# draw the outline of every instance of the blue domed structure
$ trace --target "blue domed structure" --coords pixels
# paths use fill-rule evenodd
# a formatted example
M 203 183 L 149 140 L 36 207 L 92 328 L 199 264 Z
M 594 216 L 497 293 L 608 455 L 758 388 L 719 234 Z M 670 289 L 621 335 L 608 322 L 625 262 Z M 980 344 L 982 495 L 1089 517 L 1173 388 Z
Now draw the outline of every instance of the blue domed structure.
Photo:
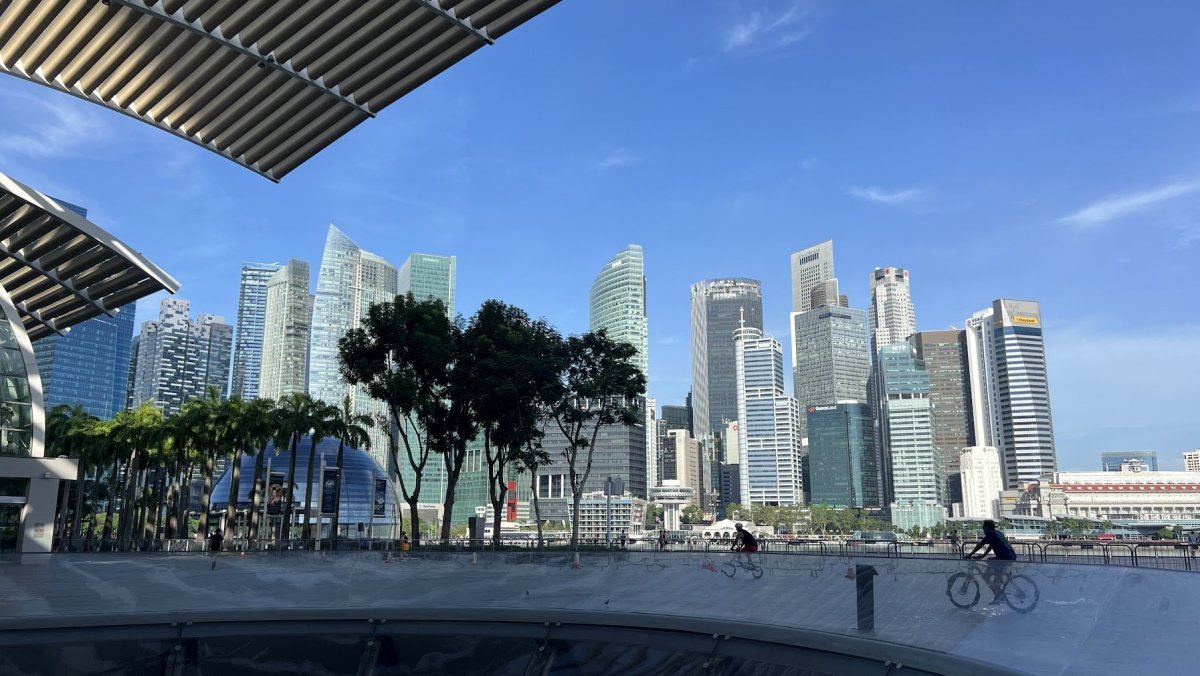
M 393 486 L 390 480 L 384 493 L 385 502 L 382 516 L 377 514 L 372 518 L 373 479 L 387 479 L 387 473 L 367 452 L 346 446 L 344 451 L 340 506 L 338 518 L 343 534 L 358 523 L 373 523 L 378 535 L 381 524 L 389 526 L 394 522 L 397 512 Z M 312 506 L 316 510 L 321 498 L 321 481 L 319 475 L 323 458 L 326 470 L 336 468 L 339 441 L 335 438 L 326 438 L 318 443 L 314 460 Z M 311 445 L 311 437 L 303 437 L 297 447 L 295 486 L 293 491 L 294 509 L 302 514 L 307 482 L 307 471 Z M 270 486 L 285 486 L 291 453 L 285 446 L 277 453 L 273 443 L 266 448 L 263 473 L 267 475 L 267 461 L 270 465 Z M 236 507 L 241 511 L 250 509 L 256 459 L 254 455 L 244 454 L 242 458 Z M 212 509 L 217 512 L 227 507 L 232 471 L 231 465 L 214 485 L 211 501 Z M 326 524 L 331 515 L 326 515 Z

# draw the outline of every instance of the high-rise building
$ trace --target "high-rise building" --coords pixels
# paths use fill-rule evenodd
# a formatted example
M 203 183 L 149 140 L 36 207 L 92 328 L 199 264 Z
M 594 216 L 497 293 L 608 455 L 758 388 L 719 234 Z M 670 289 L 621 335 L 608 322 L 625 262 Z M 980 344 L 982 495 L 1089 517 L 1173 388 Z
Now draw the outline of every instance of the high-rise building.
M 1200 449 L 1189 451 L 1183 453 L 1184 459 L 1185 471 L 1192 472 L 1200 472 Z
M 722 511 L 730 504 L 743 502 L 740 471 L 741 462 L 740 439 L 740 422 L 732 421 L 727 424 L 727 429 L 723 438 L 725 439 L 724 456 L 721 461 L 720 470 L 720 504 Z
M 307 391 L 308 361 L 311 323 L 314 297 L 309 293 L 309 265 L 306 261 L 290 260 L 287 264 L 272 274 L 267 283 L 265 319 L 263 325 L 263 340 L 260 384 L 258 390 L 259 397 L 277 399 L 289 393 L 303 393 Z
M 608 261 L 597 275 L 591 287 L 589 298 L 589 330 L 605 329 L 611 339 L 633 345 L 637 351 L 634 362 L 648 378 L 648 328 L 646 306 L 646 286 L 642 246 L 631 244 Z
M 908 271 L 902 268 L 875 268 L 870 277 L 870 304 L 869 313 L 872 341 L 872 355 L 877 354 L 880 349 L 886 346 L 904 344 L 915 331 L 915 315 L 910 292 Z
M 1043 475 L 1057 470 L 1040 308 L 1036 301 L 997 299 L 992 307 L 976 313 L 966 322 L 966 332 L 975 445 L 995 446 L 1000 451 L 1006 489 L 1015 490 L 1024 483 L 1038 480 Z
M 700 444 L 685 429 L 670 429 L 668 433 L 667 441 L 663 454 L 663 481 L 677 481 L 682 486 L 692 488 L 691 504 L 702 507 L 700 498 L 702 477 Z
M 645 434 L 646 452 L 645 461 L 647 490 L 657 485 L 661 479 L 661 470 L 658 458 L 660 452 L 657 432 L 658 412 L 656 398 L 647 396 L 645 410 Z
M 764 336 L 761 329 L 746 326 L 738 330 L 736 345 L 736 370 L 738 401 L 740 476 L 742 497 L 747 505 L 804 505 L 804 485 L 802 467 L 803 448 L 800 431 L 800 410 L 795 399 L 784 394 L 784 371 L 782 347 L 775 339 Z
M 33 343 L 43 389 L 44 407 L 47 412 L 58 405 L 81 406 L 90 414 L 102 419 L 110 418 L 126 406 L 131 346 L 135 321 L 136 303 L 129 303 L 111 316 L 97 316 L 73 327 L 63 334 L 52 334 Z
M 962 516 L 981 519 L 995 519 L 999 517 L 999 498 L 1003 488 L 1003 482 L 998 451 L 993 447 L 964 447 L 959 463 L 961 471 Z
M 662 408 L 662 414 L 661 418 L 666 424 L 669 429 L 685 429 L 694 434 L 691 407 L 687 405 L 681 406 L 664 404 Z
M 877 379 L 880 384 L 879 430 L 882 438 L 881 465 L 884 469 L 883 486 L 885 498 L 894 504 L 932 504 L 945 505 L 945 487 L 940 455 L 935 452 L 933 445 L 932 408 L 929 396 L 929 378 L 923 364 L 916 356 L 915 349 L 906 342 L 881 348 L 877 356 Z
M 814 289 L 819 287 L 826 281 L 834 278 L 833 241 L 829 240 L 791 254 L 792 312 L 804 312 L 820 305 L 812 305 L 812 294 Z M 837 301 L 827 299 L 823 304 L 835 305 Z
M 379 256 L 363 250 L 335 226 L 330 224 L 319 270 L 312 315 L 308 378 L 308 391 L 311 396 L 330 405 L 340 406 L 344 397 L 350 395 L 354 413 L 376 417 L 388 415 L 385 403 L 370 398 L 363 387 L 351 387 L 343 379 L 339 370 L 338 343 L 348 330 L 359 326 L 369 307 L 374 303 L 389 302 L 397 295 L 397 269 Z M 388 434 L 375 424 L 371 429 L 372 454 L 381 465 L 395 472 L 388 448 Z
M 762 330 L 763 323 L 761 283 L 757 280 L 737 278 L 707 280 L 691 285 L 692 386 L 693 434 L 703 444 L 709 443 L 713 436 L 725 429 L 728 421 L 737 419 L 736 359 L 734 335 L 741 325 Z
M 795 397 L 802 408 L 812 405 L 830 404 L 845 400 L 864 401 L 867 397 L 867 382 L 870 369 L 868 350 L 867 317 L 864 310 L 825 305 L 808 311 L 791 313 L 793 378 Z M 801 434 L 807 436 L 806 420 L 801 419 Z
M 916 351 L 916 356 L 924 365 L 929 377 L 929 397 L 932 407 L 933 443 L 935 451 L 940 455 L 947 489 L 947 501 L 950 505 L 962 502 L 959 462 L 962 449 L 975 445 L 971 415 L 970 383 L 968 378 L 966 336 L 962 330 L 916 332 L 910 340 Z
M 233 374 L 230 393 L 240 395 L 246 399 L 257 398 L 260 382 L 266 306 L 266 291 L 268 279 L 282 266 L 275 263 L 260 263 L 248 262 L 242 266 L 233 361 Z
M 408 257 L 398 270 L 397 294 L 412 293 L 416 300 L 435 299 L 440 300 L 446 307 L 448 316 L 453 318 L 455 314 L 456 276 L 456 257 L 414 253 Z
M 808 461 L 808 481 L 811 488 L 811 504 L 858 508 L 878 508 L 882 506 L 878 461 L 875 451 L 874 429 L 870 407 L 865 402 L 846 401 L 833 404 L 806 406 L 807 424 L 809 432 Z
M 225 323 L 223 317 L 204 313 L 193 319 L 189 318 L 189 302 L 175 297 L 162 300 L 158 320 L 144 322 L 138 340 L 138 352 L 131 399 L 133 406 L 150 401 L 166 415 L 177 414 L 185 401 L 206 396 L 209 388 L 215 388 L 220 396 L 226 396 L 229 377 L 233 339 L 233 327 Z
M 1121 471 L 1121 466 L 1124 462 L 1135 460 L 1143 462 L 1150 471 L 1159 471 L 1157 456 L 1156 451 L 1110 451 L 1112 452 L 1101 452 L 1101 459 L 1102 471 Z

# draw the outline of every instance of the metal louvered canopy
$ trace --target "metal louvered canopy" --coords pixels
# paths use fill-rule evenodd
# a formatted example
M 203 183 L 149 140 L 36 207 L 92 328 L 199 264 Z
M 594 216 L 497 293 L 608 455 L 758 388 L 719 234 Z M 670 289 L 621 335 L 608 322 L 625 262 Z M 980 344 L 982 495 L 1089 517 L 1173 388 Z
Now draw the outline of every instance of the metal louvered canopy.
M 113 315 L 121 306 L 160 290 L 177 292 L 178 282 L 107 232 L 50 198 L 0 173 L 0 283 L 12 298 L 31 340 L 36 340 L 101 314 Z
M 0 70 L 119 111 L 200 145 L 276 181 L 360 123 L 476 50 L 554 5 L 559 0 L 0 0 Z

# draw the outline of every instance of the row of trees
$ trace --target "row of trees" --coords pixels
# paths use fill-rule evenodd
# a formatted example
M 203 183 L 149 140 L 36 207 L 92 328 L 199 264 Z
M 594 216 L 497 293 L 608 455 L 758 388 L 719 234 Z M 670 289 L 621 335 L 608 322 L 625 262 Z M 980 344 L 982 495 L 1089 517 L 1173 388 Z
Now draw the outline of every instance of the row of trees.
M 747 507 L 737 503 L 731 503 L 726 508 L 726 512 L 730 519 L 747 521 L 762 525 L 769 525 L 790 530 L 799 525 L 809 533 L 822 535 L 831 533 L 848 534 L 857 531 L 878 531 L 891 530 L 891 525 L 883 522 L 866 510 L 856 509 L 842 509 L 820 504 L 813 505 L 807 508 L 799 506 L 770 506 L 758 505 Z
M 56 406 L 47 417 L 47 454 L 66 455 L 79 459 L 78 479 L 62 491 L 56 534 L 62 539 L 93 540 L 98 519 L 94 508 L 102 500 L 106 502 L 101 539 L 106 545 L 125 548 L 152 538 L 189 538 L 187 486 L 197 472 L 204 478 L 197 534 L 203 537 L 209 530 L 213 470 L 219 457 L 231 458 L 230 495 L 223 519 L 225 531 L 235 522 L 242 455 L 256 455 L 248 536 L 257 540 L 268 477 L 264 477 L 266 447 L 291 449 L 281 538 L 291 538 L 297 445 L 308 434 L 312 447 L 306 471 L 305 505 L 311 504 L 316 443 L 328 437 L 340 440 L 337 458 L 339 499 L 344 446 L 362 447 L 368 444 L 366 427 L 371 419 L 352 413 L 348 397 L 341 407 L 329 406 L 304 394 L 289 394 L 276 401 L 268 399 L 245 400 L 237 396 L 222 400 L 213 387 L 204 398 L 185 402 L 179 414 L 166 417 L 149 403 L 120 413 L 106 422 L 89 415 L 82 407 Z M 312 521 L 307 509 L 302 537 L 311 537 Z M 82 530 L 84 514 L 91 514 L 86 533 Z M 121 515 L 114 533 L 114 511 Z M 336 510 L 331 531 L 337 533 Z
M 387 404 L 387 420 L 378 421 L 388 432 L 389 452 L 400 473 L 400 492 L 409 507 L 412 536 L 420 534 L 418 508 L 426 475 L 440 462 L 446 479 L 441 538 L 450 538 L 457 487 L 471 444 L 481 443 L 487 470 L 488 497 L 493 511 L 493 539 L 499 545 L 501 517 L 510 477 L 521 472 L 528 477 L 540 544 L 542 537 L 542 522 L 537 491 L 539 470 L 553 459 L 542 443 L 548 429 L 557 431 L 566 442 L 560 452 L 567 466 L 572 498 L 572 545 L 578 544 L 579 506 L 593 467 L 593 451 L 601 429 L 607 425 L 636 425 L 641 418 L 637 397 L 645 392 L 645 377 L 633 362 L 636 351 L 632 345 L 610 339 L 603 330 L 565 338 L 544 320 L 533 319 L 519 307 L 488 299 L 470 319 L 450 318 L 444 305 L 436 299 L 417 300 L 410 293 L 370 307 L 360 326 L 349 331 L 338 344 L 341 373 L 347 382 L 364 387 L 370 396 Z

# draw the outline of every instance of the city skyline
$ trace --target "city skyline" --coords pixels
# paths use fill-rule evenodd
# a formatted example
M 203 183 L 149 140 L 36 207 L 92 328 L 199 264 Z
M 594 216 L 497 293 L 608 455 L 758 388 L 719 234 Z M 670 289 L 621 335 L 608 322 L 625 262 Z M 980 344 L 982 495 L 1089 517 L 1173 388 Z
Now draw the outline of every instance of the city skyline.
M 788 255 L 825 238 L 838 240 L 838 272 L 854 307 L 865 307 L 867 274 L 878 265 L 910 269 L 921 330 L 962 328 L 962 319 L 996 297 L 1036 299 L 1044 308 L 1057 451 L 1062 468 L 1093 468 L 1098 451 L 1153 448 L 1167 467 L 1180 467 L 1180 453 L 1197 445 L 1185 398 L 1200 366 L 1181 358 L 1200 333 L 1196 320 L 1181 313 L 1196 250 L 1195 85 L 1176 66 L 1197 54 L 1180 11 L 1106 7 L 1093 12 L 1094 29 L 1077 35 L 1068 51 L 1055 36 L 1075 31 L 1077 12 L 1069 7 L 1035 7 L 1020 19 L 981 7 L 869 8 L 816 3 L 812 12 L 751 3 L 695 12 L 665 45 L 596 6 L 549 12 L 482 60 L 470 60 L 336 144 L 276 186 L 151 128 L 14 79 L 0 82 L 0 154 L 12 171 L 76 203 L 90 205 L 94 218 L 178 276 L 194 306 L 235 317 L 238 269 L 244 260 L 319 260 L 325 222 L 334 221 L 378 254 L 397 262 L 415 250 L 455 254 L 464 268 L 456 304 L 468 311 L 490 296 L 516 304 L 570 333 L 586 329 L 585 295 L 591 274 L 618 248 L 635 241 L 646 249 L 650 323 L 650 392 L 661 403 L 680 403 L 688 390 L 686 286 L 699 279 L 740 275 L 763 280 L 765 332 L 784 339 L 791 302 Z M 630 51 L 615 55 L 568 48 L 565 37 L 598 28 L 628 37 Z M 1121 312 L 1135 292 L 1115 276 L 1093 274 L 1096 268 L 1133 267 L 1156 293 L 1146 313 Z M 1133 407 L 1106 394 L 1115 386 L 1133 400 L 1154 399 L 1157 407 Z M 893 34 L 927 36 L 924 49 L 900 48 Z M 647 19 L 675 17 L 679 4 L 647 7 Z M 493 75 L 515 69 L 525 76 L 500 91 Z M 1000 274 L 982 274 L 983 258 L 1006 261 Z M 483 132 L 484 114 L 513 133 Z M 153 314 L 158 297 L 141 306 L 137 323 Z M 628 91 L 644 92 L 643 106 L 628 107 Z M 530 107 L 536 107 L 550 123 L 530 124 Z M 136 191 L 122 178 L 134 173 L 145 178 Z M 540 63 L 548 51 L 563 56 L 553 67 Z M 780 77 L 798 83 L 794 91 L 779 92 Z M 1096 77 L 1073 78 L 1081 63 Z M 551 245 L 565 230 L 570 248 Z

